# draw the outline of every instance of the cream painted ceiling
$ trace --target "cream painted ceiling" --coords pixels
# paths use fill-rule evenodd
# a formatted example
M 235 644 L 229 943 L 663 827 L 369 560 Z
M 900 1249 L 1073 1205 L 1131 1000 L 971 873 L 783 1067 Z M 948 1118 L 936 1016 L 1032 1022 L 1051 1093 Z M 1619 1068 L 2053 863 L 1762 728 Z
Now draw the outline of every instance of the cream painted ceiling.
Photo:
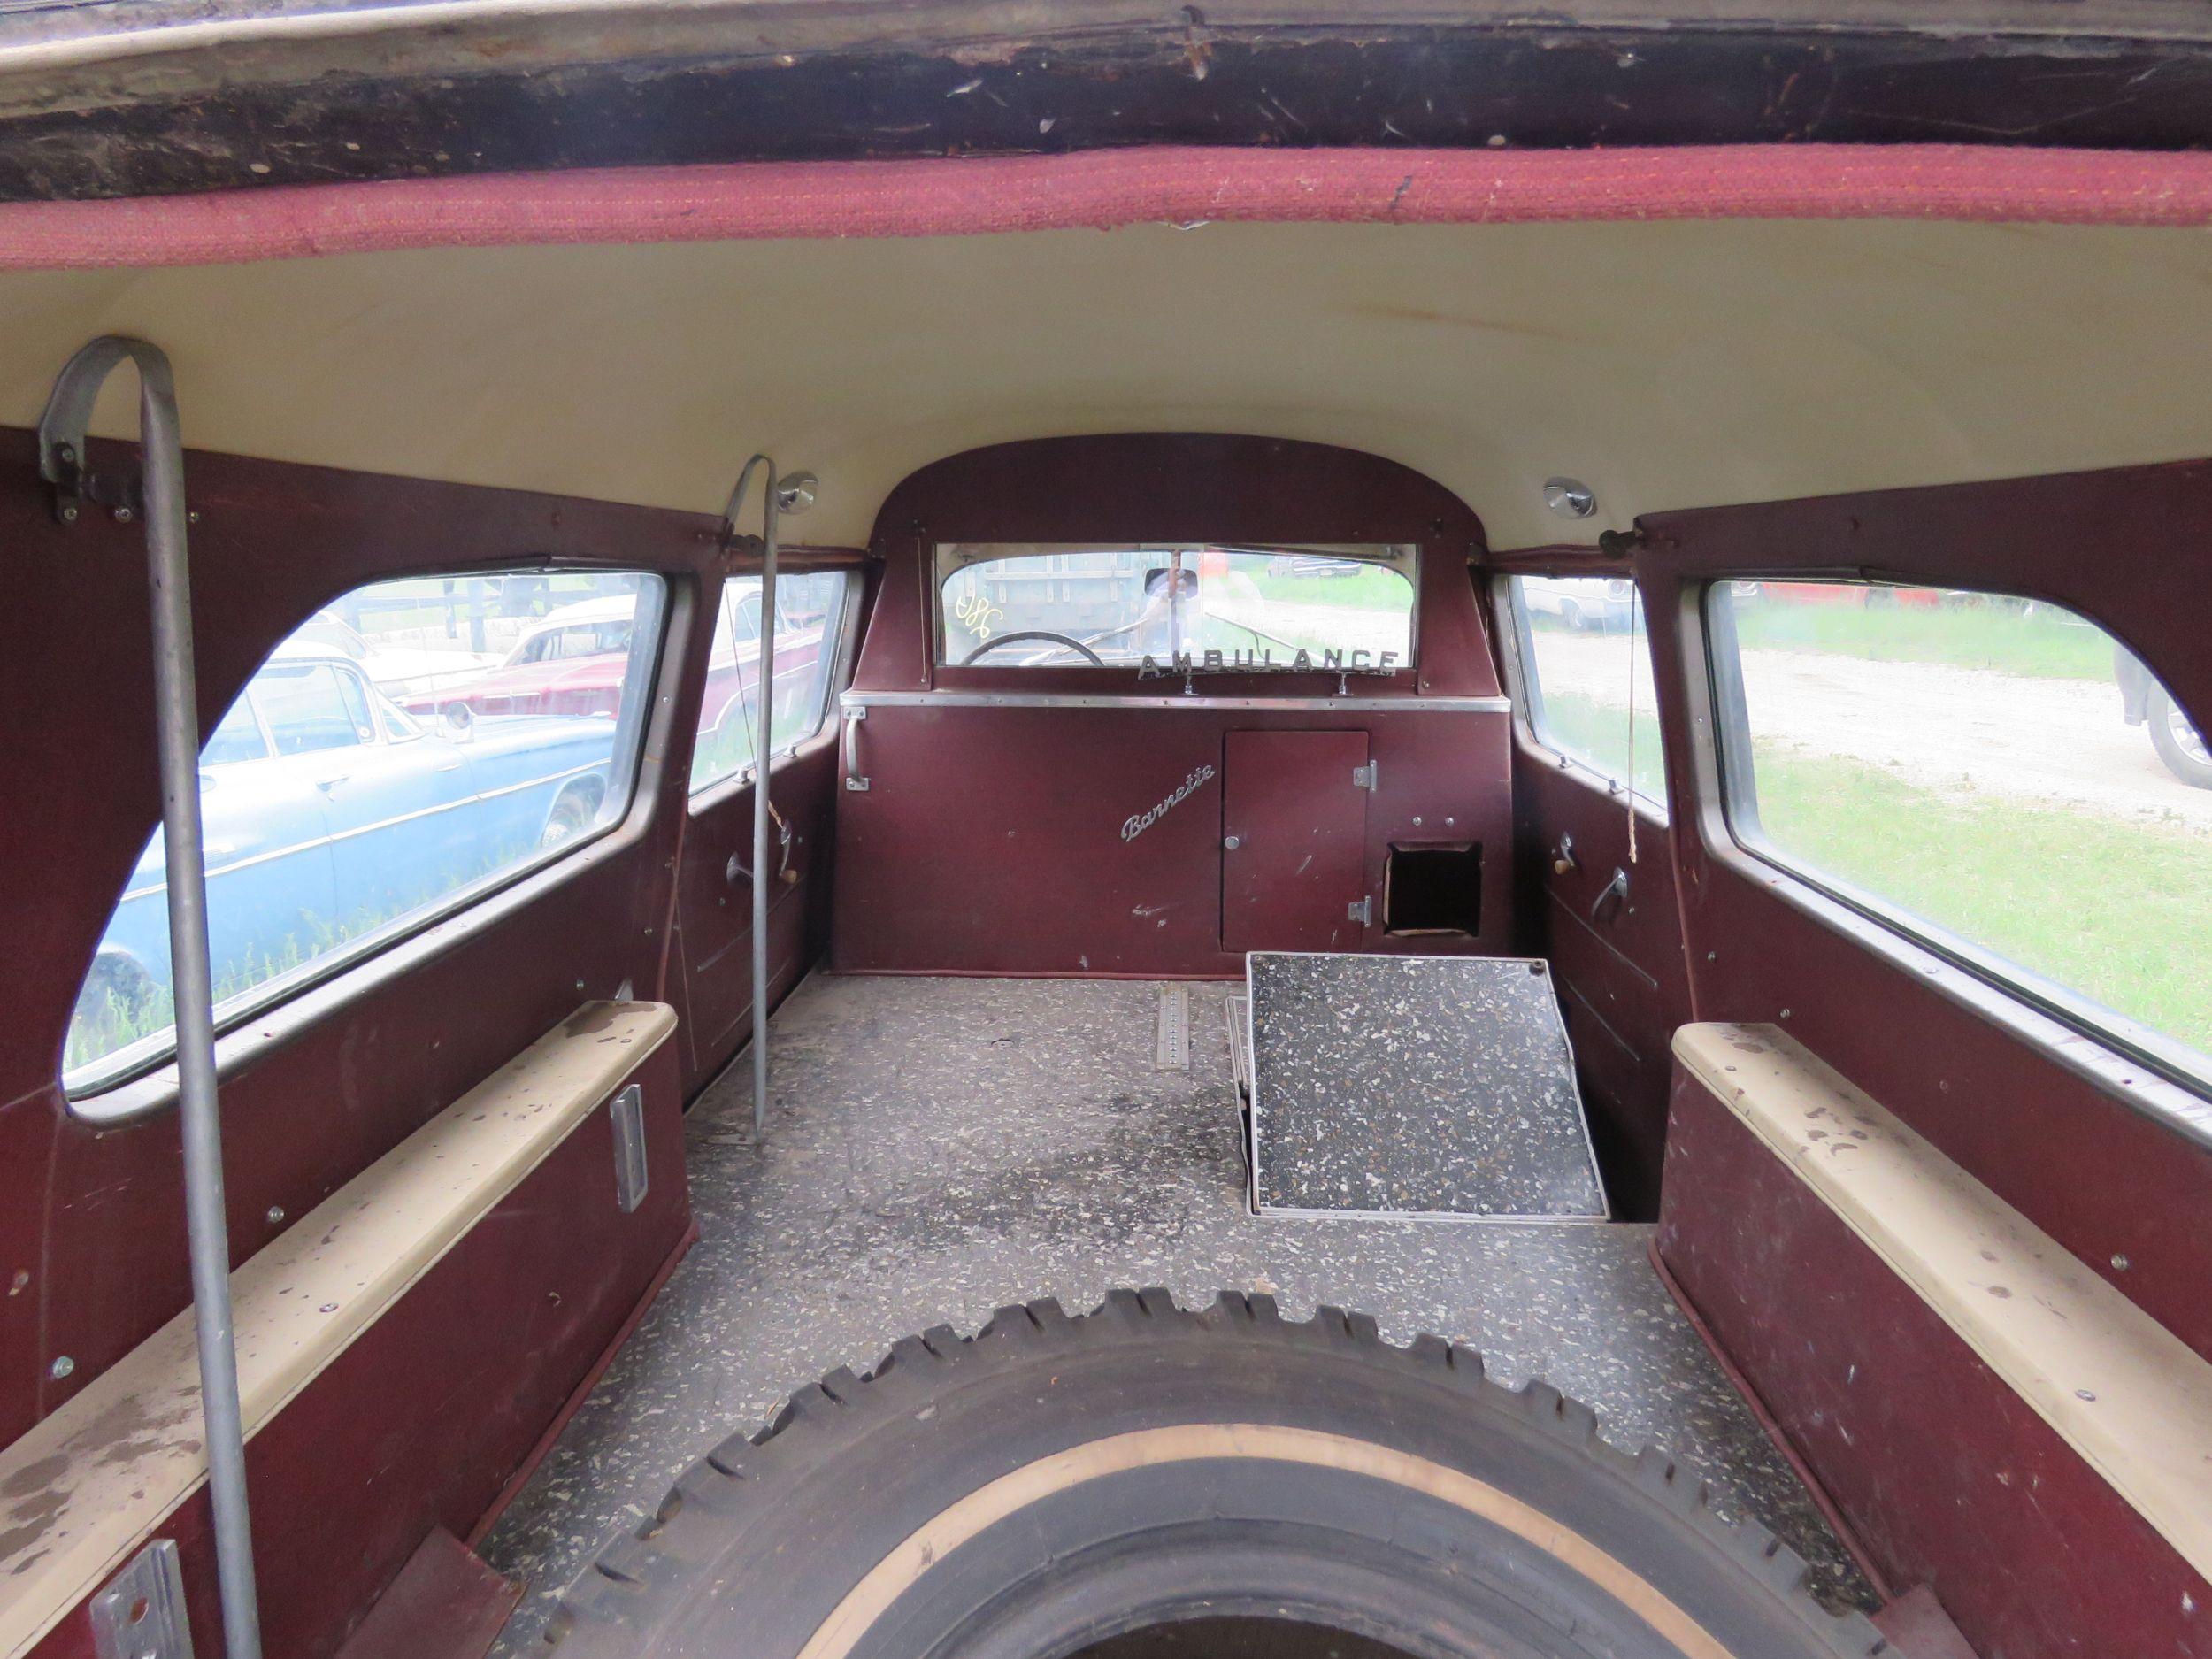
M 1368 449 L 1432 475 L 1479 511 L 1496 548 L 1585 538 L 1647 511 L 2212 455 L 2212 233 L 1914 224 L 1727 222 L 1437 227 L 1218 225 L 939 239 L 419 251 L 204 269 L 0 275 L 0 424 L 33 425 L 55 370 L 84 339 L 110 330 L 146 335 L 175 360 L 188 443 L 250 455 L 715 511 L 751 449 L 821 474 L 819 505 L 797 528 L 814 544 L 860 543 L 887 490 L 913 468 L 971 446 L 1025 437 L 1140 429 L 1241 431 Z M 1562 472 L 1596 488 L 1599 518 L 1571 526 L 1545 511 L 1540 485 Z M 129 377 L 115 378 L 95 430 L 132 431 Z

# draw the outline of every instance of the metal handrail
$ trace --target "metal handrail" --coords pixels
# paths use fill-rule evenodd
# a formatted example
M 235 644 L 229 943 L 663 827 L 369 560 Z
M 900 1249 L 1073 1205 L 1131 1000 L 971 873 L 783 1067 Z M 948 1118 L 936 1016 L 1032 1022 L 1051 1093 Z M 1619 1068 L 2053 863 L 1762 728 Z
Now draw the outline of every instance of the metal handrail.
M 753 999 L 751 1044 L 754 1080 L 754 1127 L 757 1141 L 764 1134 L 768 1105 L 768 1022 L 770 995 L 767 941 L 770 883 L 765 879 L 773 809 L 771 798 L 775 626 L 780 518 L 783 511 L 802 511 L 812 502 L 816 482 L 810 473 L 780 474 L 769 456 L 755 452 L 741 469 L 723 514 L 721 538 L 726 549 L 738 541 L 736 525 L 756 472 L 764 468 L 767 475 L 763 506 L 760 650 L 757 657 L 759 697 L 755 744 L 750 949 Z
M 60 372 L 39 424 L 41 473 L 72 495 L 84 471 L 86 434 L 97 394 L 111 372 L 127 357 L 139 370 L 144 518 L 154 640 L 153 658 L 188 1244 L 211 1501 L 227 1659 L 259 1659 L 262 1651 L 248 1499 L 233 1314 L 217 1078 L 198 762 L 200 745 L 190 605 L 180 428 L 172 367 L 163 351 L 145 341 L 104 335 L 82 347 Z M 76 516 L 73 498 L 63 517 Z

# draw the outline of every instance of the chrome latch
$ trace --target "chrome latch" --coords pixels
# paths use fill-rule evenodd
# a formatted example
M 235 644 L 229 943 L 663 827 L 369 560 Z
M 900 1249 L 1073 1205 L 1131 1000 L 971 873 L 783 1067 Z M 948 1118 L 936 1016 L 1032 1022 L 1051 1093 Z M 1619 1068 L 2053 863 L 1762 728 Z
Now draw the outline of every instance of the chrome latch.
M 147 1545 L 91 1601 L 89 1609 L 96 1659 L 194 1659 L 176 1543 L 164 1538 Z
M 1371 898 L 1364 897 L 1348 903 L 1347 912 L 1348 919 L 1360 923 L 1363 926 L 1371 926 Z
M 611 1106 L 618 1204 L 624 1214 L 635 1212 L 649 1191 L 648 1157 L 643 1122 L 641 1086 L 633 1082 L 617 1094 Z
M 1352 769 L 1352 779 L 1354 787 L 1373 792 L 1379 790 L 1379 761 L 1371 760 L 1364 764 Z

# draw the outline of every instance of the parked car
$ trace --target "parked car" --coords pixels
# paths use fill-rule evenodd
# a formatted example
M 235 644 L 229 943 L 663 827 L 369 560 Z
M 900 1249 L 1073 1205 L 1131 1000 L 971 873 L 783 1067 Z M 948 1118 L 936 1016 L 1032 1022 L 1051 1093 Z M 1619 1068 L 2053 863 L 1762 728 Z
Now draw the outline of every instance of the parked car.
M 1528 610 L 1537 615 L 1556 618 L 1562 626 L 1571 630 L 1623 631 L 1632 627 L 1635 612 L 1634 582 L 1622 577 L 1605 580 L 1601 590 L 1585 579 L 1531 576 L 1522 579 L 1520 590 Z
M 2204 737 L 2139 658 L 2122 649 L 2116 648 L 2115 674 L 2122 694 L 2124 717 L 2130 726 L 2146 726 L 2154 749 L 2170 772 L 2185 784 L 2202 788 L 2212 788 L 2212 755 Z
M 463 649 L 444 649 L 371 640 L 331 610 L 321 610 L 291 636 L 296 641 L 316 644 L 342 653 L 360 664 L 376 688 L 393 699 L 403 701 L 471 678 L 500 663 L 498 655 Z
M 502 664 L 470 678 L 401 700 L 409 711 L 439 717 L 456 728 L 474 717 L 526 715 L 611 715 L 619 707 L 629 660 L 635 597 L 623 595 L 559 607 L 526 632 Z M 718 614 L 710 655 L 708 684 L 702 707 L 702 731 L 715 731 L 739 704 L 741 689 L 749 699 L 757 683 L 760 599 L 754 591 Z M 798 627 L 780 600 L 786 626 L 777 634 L 778 682 L 813 663 L 824 634 L 819 619 Z
M 481 720 L 462 734 L 419 722 L 376 688 L 353 657 L 296 635 L 278 649 L 202 745 L 201 771 L 211 956 L 218 1001 L 251 989 L 588 829 L 603 804 L 615 729 L 611 719 L 515 717 Z M 167 1025 L 170 971 L 164 846 L 158 833 L 149 841 L 97 949 L 70 1034 L 73 1065 L 101 1060 Z
M 526 714 L 584 716 L 613 714 L 619 708 L 633 631 L 635 595 L 618 595 L 560 606 L 526 630 L 502 662 L 480 672 L 401 698 L 406 710 L 422 715 L 442 715 L 457 707 L 467 711 L 461 718 Z

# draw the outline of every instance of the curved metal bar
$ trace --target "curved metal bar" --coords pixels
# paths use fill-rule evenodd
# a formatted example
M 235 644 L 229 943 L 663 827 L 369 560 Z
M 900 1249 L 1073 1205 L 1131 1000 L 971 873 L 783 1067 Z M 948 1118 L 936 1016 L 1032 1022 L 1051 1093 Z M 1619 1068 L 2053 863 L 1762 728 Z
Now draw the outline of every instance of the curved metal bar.
M 161 349 L 138 339 L 104 335 L 81 349 L 60 373 L 40 421 L 41 472 L 52 482 L 82 462 L 87 428 L 98 392 L 110 373 L 127 358 L 137 365 L 159 756 L 188 1232 L 204 1417 L 226 1649 L 230 1659 L 260 1659 L 261 1643 L 248 1502 L 231 1298 L 198 772 L 199 735 L 191 619 L 180 433 L 172 368 Z

